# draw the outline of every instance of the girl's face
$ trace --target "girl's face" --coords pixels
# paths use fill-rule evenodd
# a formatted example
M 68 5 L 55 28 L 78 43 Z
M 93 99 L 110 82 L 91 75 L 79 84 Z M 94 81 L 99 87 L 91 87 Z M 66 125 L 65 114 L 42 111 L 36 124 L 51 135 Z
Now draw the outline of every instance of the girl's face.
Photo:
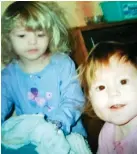
M 94 80 L 89 92 L 90 92 L 90 98 L 92 102 L 93 107 L 98 117 L 105 121 L 120 125 L 124 124 L 128 122 L 132 119 L 137 116 L 137 69 L 130 64 L 129 63 L 125 63 L 119 62 L 119 60 L 115 58 L 117 57 L 112 57 L 108 66 L 101 66 L 103 67 L 97 69 L 95 73 L 96 73 L 96 79 Z
M 20 26 L 15 28 L 10 32 L 10 38 L 14 52 L 21 58 L 19 59 L 26 60 L 35 60 L 39 58 L 44 55 L 47 49 L 49 42 L 49 38 L 46 33 L 45 31 L 38 30 L 34 31 L 30 30 L 27 30 L 23 27 Z

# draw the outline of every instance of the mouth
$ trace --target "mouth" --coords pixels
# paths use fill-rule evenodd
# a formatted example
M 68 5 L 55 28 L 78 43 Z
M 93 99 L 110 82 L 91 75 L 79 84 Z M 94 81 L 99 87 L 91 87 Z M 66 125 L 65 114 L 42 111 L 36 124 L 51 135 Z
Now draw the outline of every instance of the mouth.
M 111 110 L 118 110 L 123 108 L 127 105 L 125 104 L 116 104 L 109 107 Z
M 34 53 L 38 52 L 38 49 L 30 49 L 32 50 L 28 50 L 28 52 L 33 54 Z

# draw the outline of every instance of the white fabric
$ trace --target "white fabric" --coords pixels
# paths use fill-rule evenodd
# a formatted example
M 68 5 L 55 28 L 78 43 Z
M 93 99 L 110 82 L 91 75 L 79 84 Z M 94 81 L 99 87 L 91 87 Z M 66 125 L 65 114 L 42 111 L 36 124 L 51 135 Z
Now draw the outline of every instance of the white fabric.
M 13 117 L 6 121 L 2 126 L 2 139 L 1 141 L 4 146 L 10 148 L 17 149 L 26 145 L 30 143 L 36 145 L 36 151 L 40 154 L 67 154 L 92 154 L 92 153 L 89 148 L 87 141 L 80 135 L 76 133 L 72 133 L 68 136 L 64 136 L 62 130 L 57 130 L 55 125 L 45 121 L 43 115 L 23 115 L 21 116 Z

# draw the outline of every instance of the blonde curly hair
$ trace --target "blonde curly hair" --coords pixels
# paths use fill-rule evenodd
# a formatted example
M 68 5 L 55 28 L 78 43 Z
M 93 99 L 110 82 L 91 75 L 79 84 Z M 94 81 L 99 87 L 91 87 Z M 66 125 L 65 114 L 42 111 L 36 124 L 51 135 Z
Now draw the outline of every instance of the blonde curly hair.
M 1 32 L 2 38 L 1 36 L 2 54 L 2 62 L 3 64 L 7 64 L 11 62 L 14 59 L 18 58 L 16 54 L 14 52 L 11 45 L 9 37 L 9 34 L 15 26 L 16 27 L 18 23 L 22 24 L 25 28 L 29 28 L 33 30 L 45 30 L 48 34 L 50 40 L 48 48 L 50 53 L 61 52 L 70 53 L 70 46 L 68 28 L 68 23 L 65 18 L 64 15 L 63 9 L 59 7 L 57 3 L 56 2 L 52 2 L 32 1 L 17 1 L 13 3 L 7 8 L 2 16 L 1 23 Z

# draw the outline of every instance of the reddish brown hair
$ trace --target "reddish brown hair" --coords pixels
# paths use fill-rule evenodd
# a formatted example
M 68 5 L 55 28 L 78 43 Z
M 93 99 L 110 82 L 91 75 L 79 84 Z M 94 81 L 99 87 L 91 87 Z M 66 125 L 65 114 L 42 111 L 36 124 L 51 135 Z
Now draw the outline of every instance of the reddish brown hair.
M 87 114 L 91 116 L 95 115 L 91 104 L 92 104 L 90 99 L 89 98 L 89 90 L 92 84 L 92 82 L 95 78 L 95 70 L 103 65 L 109 65 L 109 61 L 112 56 L 114 56 L 124 63 L 129 63 L 135 67 L 137 68 L 137 44 L 133 44 L 131 43 L 127 44 L 115 42 L 100 42 L 93 48 L 89 54 L 88 58 L 86 60 L 79 68 L 79 75 L 84 92 L 86 96 L 86 103 L 84 112 L 89 113 Z

